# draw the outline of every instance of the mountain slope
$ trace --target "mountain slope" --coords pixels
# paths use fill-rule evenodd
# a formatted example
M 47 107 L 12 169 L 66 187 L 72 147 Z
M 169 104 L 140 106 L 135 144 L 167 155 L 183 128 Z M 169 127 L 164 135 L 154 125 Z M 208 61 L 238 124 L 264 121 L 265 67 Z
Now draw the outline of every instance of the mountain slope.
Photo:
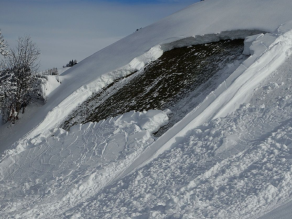
M 0 128 L 1 148 L 7 148 L 15 141 L 19 140 L 11 149 L 6 151 L 0 162 L 0 208 L 5 218 L 144 218 L 255 218 L 291 200 L 291 115 L 291 91 L 289 82 L 291 78 L 292 27 L 291 0 L 249 0 L 245 1 L 233 0 L 207 0 L 198 3 L 143 29 L 96 53 L 61 75 L 62 84 L 48 97 L 48 102 L 34 111 L 34 117 L 27 116 L 12 128 L 3 124 Z M 69 133 L 57 128 L 74 109 L 94 93 L 99 91 L 114 81 L 144 67 L 148 63 L 157 59 L 166 51 L 179 47 L 215 41 L 222 39 L 245 38 L 244 55 L 251 55 L 239 67 L 195 108 L 159 138 L 155 139 L 150 135 L 167 122 L 167 112 L 155 111 L 128 114 L 97 123 L 74 127 Z M 270 33 L 258 35 L 259 31 Z
M 280 26 L 279 25 L 291 20 L 290 10 L 292 3 L 287 0 L 271 0 L 267 1 L 259 0 L 255 1 L 251 0 L 245 1 L 219 0 L 221 1 L 210 0 L 202 2 L 199 2 L 156 23 L 140 30 L 131 35 L 96 53 L 81 62 L 63 74 L 62 85 L 51 96 L 48 100 L 46 105 L 31 119 L 25 123 L 25 125 L 19 128 L 13 128 L 14 135 L 12 139 L 8 135 L 1 136 L 2 142 L 1 146 L 2 150 L 8 147 L 16 140 L 20 138 L 30 130 L 34 130 L 28 136 L 29 138 L 57 126 L 77 106 L 88 98 L 93 93 L 108 85 L 118 78 L 126 75 L 135 70 L 141 69 L 145 64 L 161 56 L 164 50 L 168 50 L 175 46 L 194 44 L 215 41 L 221 38 L 241 38 L 252 34 L 254 30 L 273 31 Z

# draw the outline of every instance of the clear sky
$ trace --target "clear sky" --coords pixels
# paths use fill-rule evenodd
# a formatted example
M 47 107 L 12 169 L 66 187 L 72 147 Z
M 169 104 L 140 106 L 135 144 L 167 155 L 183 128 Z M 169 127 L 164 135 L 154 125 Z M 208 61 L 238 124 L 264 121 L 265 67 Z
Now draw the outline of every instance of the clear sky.
M 0 0 L 0 28 L 3 35 L 9 46 L 13 47 L 16 41 L 19 36 L 30 36 L 41 50 L 40 69 L 43 70 L 54 67 L 61 67 L 73 59 L 81 60 L 112 43 L 134 32 L 137 28 L 144 27 L 193 3 L 200 0 L 150 0 L 146 1 L 140 0 L 111 0 L 107 1 L 95 0 Z

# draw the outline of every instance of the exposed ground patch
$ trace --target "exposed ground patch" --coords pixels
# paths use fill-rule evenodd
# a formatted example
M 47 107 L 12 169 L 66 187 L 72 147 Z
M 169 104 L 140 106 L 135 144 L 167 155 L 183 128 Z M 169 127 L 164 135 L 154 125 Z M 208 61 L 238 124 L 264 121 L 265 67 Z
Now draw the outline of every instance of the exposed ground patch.
M 239 63 L 247 57 L 242 55 L 243 47 L 243 40 L 225 40 L 217 42 L 187 47 L 178 48 L 165 52 L 161 57 L 144 68 L 144 70 L 133 74 L 128 77 L 116 82 L 101 92 L 94 95 L 86 101 L 73 112 L 65 122 L 62 127 L 68 129 L 73 125 L 78 123 L 97 122 L 103 119 L 116 116 L 133 110 L 140 111 L 152 109 L 169 109 L 173 112 L 170 116 L 170 123 L 158 132 L 157 136 L 163 133 L 185 115 L 199 103 L 198 98 L 202 99 L 215 88 L 219 78 L 223 80 L 229 76 L 229 74 L 224 74 L 223 70 L 230 64 L 235 62 Z M 217 82 L 212 81 L 212 77 L 217 75 Z M 218 73 L 223 74 L 222 78 Z

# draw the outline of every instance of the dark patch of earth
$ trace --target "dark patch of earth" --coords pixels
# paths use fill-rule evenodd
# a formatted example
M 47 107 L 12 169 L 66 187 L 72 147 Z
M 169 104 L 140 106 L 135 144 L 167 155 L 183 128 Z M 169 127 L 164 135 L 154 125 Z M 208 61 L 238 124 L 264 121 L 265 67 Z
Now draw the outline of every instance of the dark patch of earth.
M 62 128 L 69 130 L 71 126 L 80 123 L 95 122 L 134 110 L 139 111 L 154 109 L 158 109 L 162 110 L 169 109 L 172 111 L 169 124 L 159 130 L 155 136 L 160 136 L 184 116 L 200 102 L 193 104 L 189 107 L 185 107 L 192 95 L 197 96 L 206 89 L 198 89 L 201 85 L 211 86 L 210 79 L 217 73 L 229 64 L 239 60 L 243 61 L 246 57 L 242 55 L 243 47 L 243 40 L 239 39 L 237 40 L 227 40 L 195 46 L 178 48 L 166 52 L 157 60 L 145 67 L 143 71 L 135 72 L 128 77 L 115 82 L 102 91 L 92 96 L 75 110 L 62 125 Z M 180 105 L 185 98 L 184 105 L 184 110 L 180 110 Z

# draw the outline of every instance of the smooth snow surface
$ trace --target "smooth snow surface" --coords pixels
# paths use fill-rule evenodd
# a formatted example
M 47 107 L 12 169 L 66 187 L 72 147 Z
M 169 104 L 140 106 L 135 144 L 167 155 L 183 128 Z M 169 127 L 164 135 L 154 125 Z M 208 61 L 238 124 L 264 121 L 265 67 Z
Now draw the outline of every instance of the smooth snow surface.
M 286 204 L 285 204 L 270 212 L 262 217 L 259 218 L 261 219 L 291 219 L 291 213 L 292 201 L 291 201 Z
M 292 49 L 292 0 L 205 0 L 145 28 L 94 54 L 62 74 L 62 84 L 50 93 L 46 104 L 35 111 L 32 117 L 26 116 L 17 124 L 13 126 L 1 125 L 0 130 L 0 138 L 1 148 L 8 148 L 16 141 L 12 148 L 4 153 L 0 165 L 0 206 L 1 218 L 257 218 L 264 215 L 268 218 L 277 217 L 277 213 L 285 208 L 285 215 L 289 215 L 289 208 L 281 205 L 291 202 L 292 180 L 292 97 L 291 83 L 292 65 L 291 55 Z M 215 90 L 209 94 L 201 104 L 163 135 L 155 141 L 151 135 L 167 122 L 166 112 L 154 111 L 139 113 L 133 112 L 101 122 L 77 126 L 69 133 L 57 128 L 70 112 L 90 96 L 118 79 L 144 67 L 148 63 L 160 57 L 164 51 L 174 47 L 202 43 L 231 38 L 243 38 L 247 36 L 244 53 L 252 55 L 241 65 Z M 259 35 L 260 31 L 269 33 Z

